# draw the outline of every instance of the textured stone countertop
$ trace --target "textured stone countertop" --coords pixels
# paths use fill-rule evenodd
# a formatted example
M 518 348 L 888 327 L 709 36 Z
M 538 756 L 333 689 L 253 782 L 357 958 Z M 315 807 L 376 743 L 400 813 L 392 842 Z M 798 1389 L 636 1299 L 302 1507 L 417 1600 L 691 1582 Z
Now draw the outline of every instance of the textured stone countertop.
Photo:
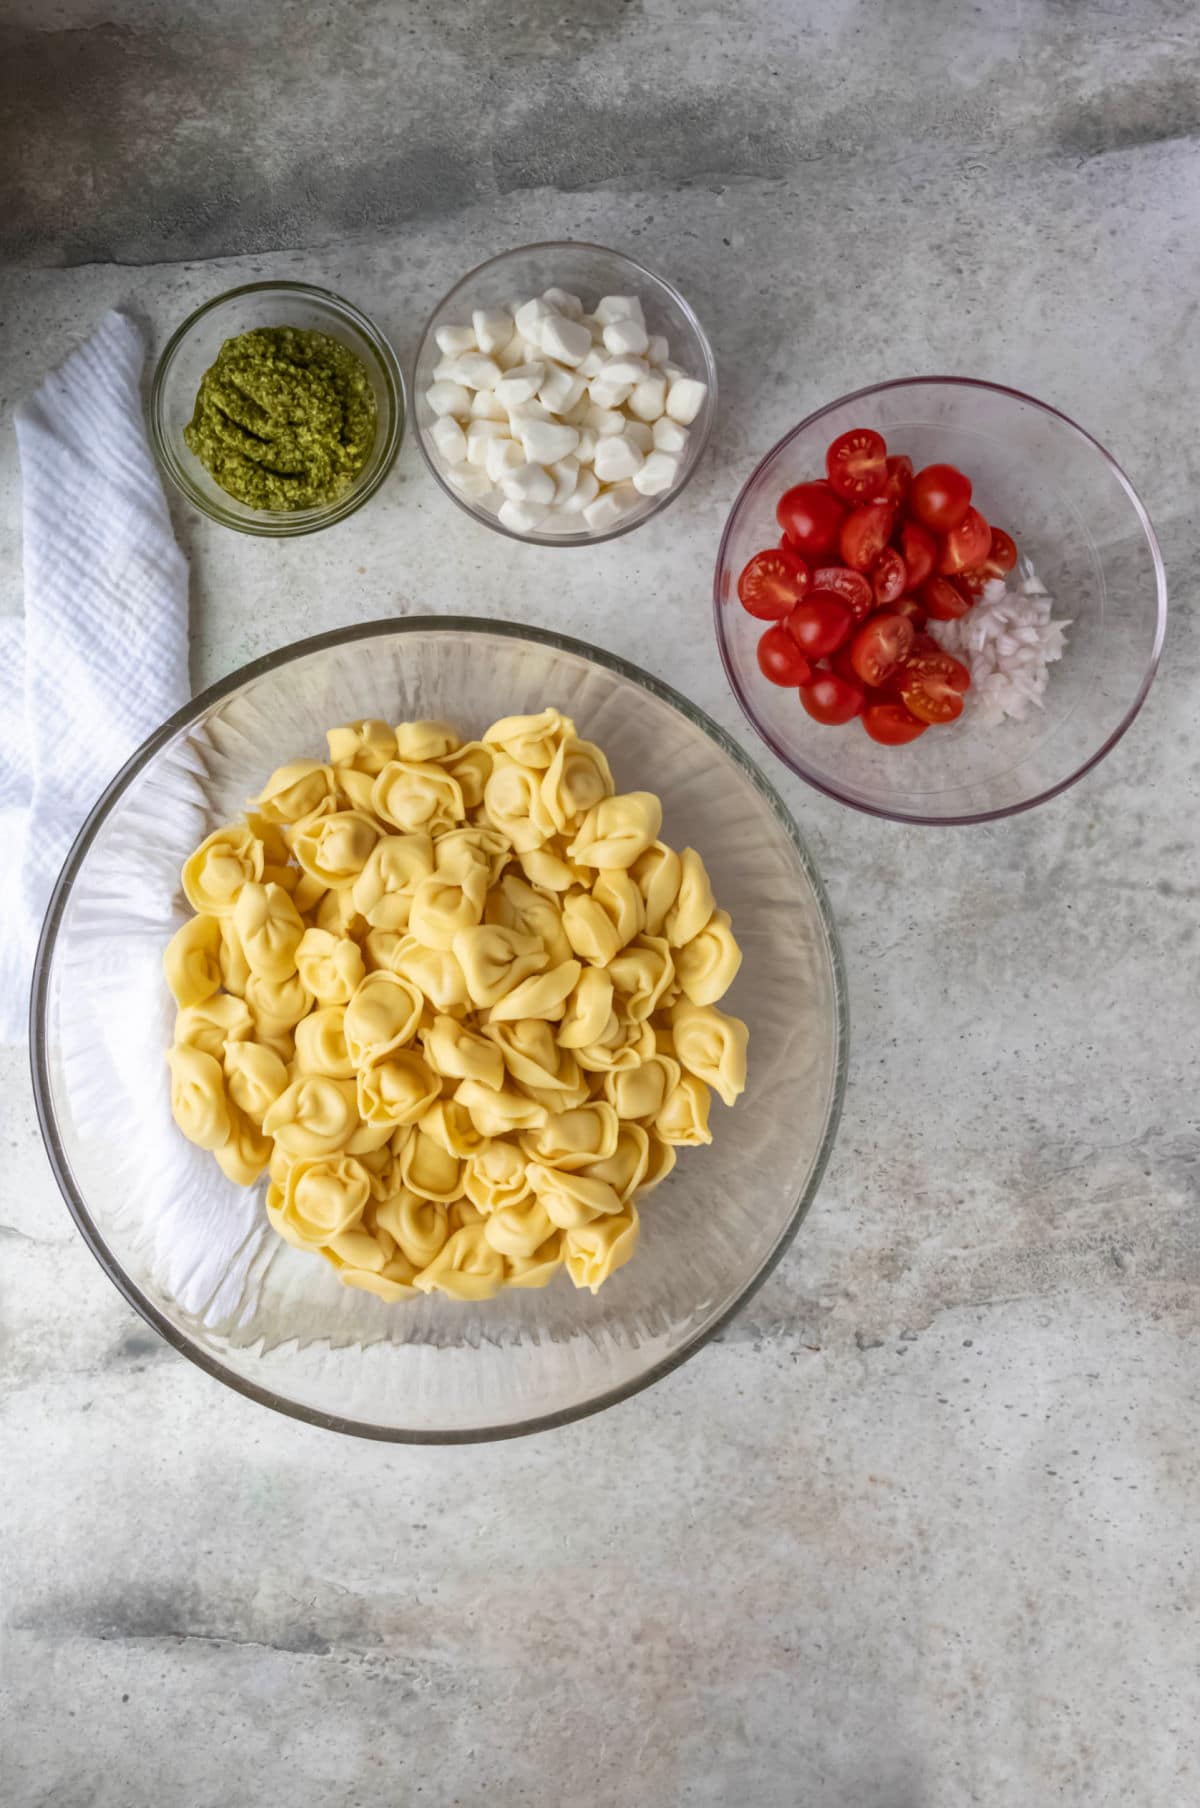
M 904 1808 L 1185 1805 L 1200 1791 L 1197 1524 L 1200 1495 L 1200 1130 L 1197 1119 L 1200 442 L 1200 20 L 1193 0 L 870 5 L 867 0 L 599 0 L 236 4 L 223 0 L 8 0 L 0 16 L 0 609 L 20 607 L 20 497 L 11 408 L 117 302 L 141 314 L 156 345 L 201 298 L 256 276 L 306 277 L 344 292 L 380 321 L 407 363 L 431 303 L 486 254 L 538 237 L 586 237 L 625 248 L 673 277 L 711 329 L 722 379 L 721 420 L 700 476 L 674 509 L 594 557 L 522 549 L 468 522 L 432 485 L 411 437 L 385 490 L 352 524 L 290 545 L 245 540 L 174 510 L 192 569 L 193 675 L 199 685 L 298 635 L 398 611 L 486 611 L 591 638 L 670 678 L 758 754 L 724 681 L 707 626 L 711 561 L 730 497 L 764 449 L 813 406 L 863 382 L 928 369 L 988 376 L 1053 400 L 1114 450 L 1155 518 L 1173 586 L 1166 659 L 1143 714 L 1107 762 L 1036 813 L 968 832 L 901 829 L 839 809 L 762 756 L 818 857 L 845 943 L 854 1028 L 842 1134 L 816 1206 L 781 1268 L 718 1342 L 633 1402 L 562 1431 L 504 1445 L 439 1451 L 364 1445 L 270 1415 L 177 1357 L 122 1303 L 76 1235 L 41 1153 L 22 1050 L 0 1053 L 0 1394 L 4 1719 L 0 1791 L 7 1808 L 350 1808 L 384 1803 Z

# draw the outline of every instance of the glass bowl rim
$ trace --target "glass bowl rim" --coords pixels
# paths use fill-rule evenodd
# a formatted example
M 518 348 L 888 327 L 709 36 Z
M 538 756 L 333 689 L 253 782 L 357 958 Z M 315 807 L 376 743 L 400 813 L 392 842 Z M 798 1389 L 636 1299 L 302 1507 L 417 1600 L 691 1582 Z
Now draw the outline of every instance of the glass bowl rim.
M 55 1181 L 80 1234 L 102 1269 L 131 1307 L 176 1350 L 237 1393 L 289 1417 L 327 1429 L 380 1442 L 423 1445 L 454 1445 L 498 1441 L 560 1427 L 604 1410 L 643 1391 L 673 1371 L 711 1341 L 753 1297 L 789 1249 L 818 1192 L 835 1141 L 843 1109 L 849 1061 L 849 1017 L 846 975 L 839 936 L 823 881 L 797 825 L 777 791 L 737 742 L 699 707 L 669 685 L 620 656 L 555 631 L 477 616 L 424 615 L 352 624 L 295 642 L 265 654 L 213 683 L 165 721 L 131 756 L 101 793 L 77 835 L 56 880 L 39 935 L 30 1000 L 30 1066 L 37 1119 Z M 762 1264 L 714 1320 L 644 1372 L 582 1403 L 501 1426 L 448 1431 L 381 1426 L 308 1407 L 234 1372 L 177 1328 L 126 1272 L 106 1243 L 73 1179 L 54 1110 L 46 1030 L 49 980 L 59 929 L 74 882 L 98 832 L 130 784 L 176 733 L 200 719 L 212 706 L 250 682 L 309 655 L 382 635 L 399 636 L 417 632 L 479 633 L 535 643 L 591 661 L 643 689 L 685 716 L 731 759 L 768 805 L 787 837 L 811 887 L 830 958 L 833 983 L 834 1064 L 827 1116 L 807 1186 L 794 1201 L 789 1219 Z
M 1000 820 L 1028 811 L 1066 791 L 1102 761 L 1131 726 L 1144 703 L 1157 671 L 1165 638 L 1168 604 L 1165 566 L 1158 539 L 1143 501 L 1119 463 L 1099 440 L 1060 409 L 1014 387 L 971 377 L 936 374 L 897 378 L 848 392 L 809 414 L 768 449 L 739 488 L 723 528 L 714 570 L 713 607 L 718 651 L 731 688 L 748 723 L 782 763 L 812 787 L 837 802 L 883 820 L 933 827 L 958 827 Z M 734 666 L 723 624 L 721 582 L 734 525 L 745 499 L 763 469 L 797 437 L 839 408 L 892 391 L 931 385 L 988 391 L 1021 402 L 1062 423 L 1096 452 L 1110 468 L 1130 502 L 1150 550 L 1156 584 L 1156 627 L 1151 656 L 1135 697 L 1119 723 L 1095 751 L 1064 778 L 1016 804 L 954 815 L 931 815 L 916 811 L 885 808 L 849 794 L 809 769 L 790 753 L 761 721 Z
M 515 246 L 488 258 L 463 275 L 440 299 L 428 315 L 419 340 L 412 367 L 415 436 L 425 464 L 444 494 L 474 521 L 519 544 L 570 551 L 598 546 L 644 526 L 683 493 L 699 468 L 710 441 L 716 417 L 718 390 L 716 361 L 709 336 L 689 302 L 671 281 L 627 254 L 588 240 L 548 240 Z M 415 405 L 418 394 L 417 371 L 438 317 L 461 290 L 491 268 L 532 252 L 583 251 L 611 258 L 666 290 L 680 309 L 701 346 L 709 394 L 706 400 L 707 428 L 680 483 L 653 500 L 653 507 L 596 535 L 575 538 L 519 533 L 473 506 L 449 485 L 426 444 L 426 434 Z
M 210 298 L 192 311 L 173 332 L 156 361 L 147 407 L 148 425 L 157 462 L 184 498 L 216 523 L 256 537 L 281 538 L 301 537 L 348 518 L 376 492 L 391 470 L 403 441 L 408 415 L 407 392 L 403 370 L 391 344 L 374 321 L 350 301 L 335 292 L 313 284 L 278 278 L 239 285 Z M 312 510 L 297 511 L 294 518 L 279 511 L 259 511 L 260 519 L 246 519 L 206 496 L 192 480 L 163 428 L 162 416 L 167 379 L 179 350 L 204 317 L 230 302 L 248 295 L 270 293 L 304 297 L 336 316 L 348 318 L 372 348 L 380 363 L 391 406 L 391 418 L 379 463 L 368 479 L 359 486 L 357 478 L 335 502 Z

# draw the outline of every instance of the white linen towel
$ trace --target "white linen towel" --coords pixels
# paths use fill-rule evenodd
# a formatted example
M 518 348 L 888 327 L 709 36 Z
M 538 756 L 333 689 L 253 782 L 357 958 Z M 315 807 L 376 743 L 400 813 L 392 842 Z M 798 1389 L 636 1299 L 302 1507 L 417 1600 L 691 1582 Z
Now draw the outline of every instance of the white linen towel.
M 106 784 L 137 746 L 188 699 L 187 565 L 174 540 L 163 493 L 146 438 L 139 390 L 145 350 L 139 329 L 127 316 L 111 311 L 93 336 L 15 412 L 22 475 L 25 615 L 0 620 L 0 1041 L 25 1040 L 32 961 L 48 896 L 76 833 Z

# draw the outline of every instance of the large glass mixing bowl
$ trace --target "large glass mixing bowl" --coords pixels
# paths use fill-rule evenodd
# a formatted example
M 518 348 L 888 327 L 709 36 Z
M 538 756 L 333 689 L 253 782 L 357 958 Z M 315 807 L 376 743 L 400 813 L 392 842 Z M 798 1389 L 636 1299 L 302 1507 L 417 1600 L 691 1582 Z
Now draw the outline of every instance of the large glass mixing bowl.
M 416 618 L 346 628 L 273 653 L 210 688 L 154 734 L 107 789 L 84 827 L 56 886 L 39 949 L 32 1004 L 32 1059 L 39 1117 L 57 1180 L 85 1239 L 123 1295 L 176 1347 L 229 1386 L 278 1410 L 335 1429 L 384 1439 L 443 1442 L 506 1436 L 565 1422 L 621 1399 L 661 1376 L 705 1342 L 766 1277 L 803 1219 L 824 1170 L 841 1108 L 847 1045 L 845 994 L 836 934 L 813 863 L 779 797 L 732 740 L 678 694 L 626 663 L 580 643 L 524 627 L 454 618 Z M 663 797 L 665 838 L 701 851 L 745 953 L 728 1006 L 750 1024 L 749 1088 L 733 1111 L 714 1105 L 714 1146 L 688 1151 L 642 1212 L 642 1241 L 633 1261 L 592 1297 L 560 1277 L 542 1292 L 511 1291 L 471 1306 L 436 1297 L 390 1305 L 340 1286 L 326 1265 L 281 1243 L 266 1224 L 260 1190 L 239 1190 L 173 1126 L 164 1058 L 174 1011 L 162 979 L 162 947 L 187 913 L 178 878 L 185 857 L 213 827 L 237 816 L 274 767 L 290 757 L 323 753 L 326 727 L 355 717 L 448 718 L 475 734 L 500 714 L 537 711 L 553 701 L 609 753 L 618 789 L 651 788 Z

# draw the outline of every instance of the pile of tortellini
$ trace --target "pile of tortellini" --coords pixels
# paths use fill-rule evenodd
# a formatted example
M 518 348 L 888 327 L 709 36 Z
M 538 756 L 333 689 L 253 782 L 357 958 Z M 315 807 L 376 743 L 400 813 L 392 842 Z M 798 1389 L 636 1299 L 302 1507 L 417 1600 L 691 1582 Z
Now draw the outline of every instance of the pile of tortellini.
M 172 937 L 163 961 L 179 1009 L 169 1061 L 175 1122 L 233 1180 L 248 1187 L 268 1172 L 267 1217 L 282 1239 L 325 1258 L 342 1282 L 390 1301 L 435 1291 L 463 1301 L 489 1298 L 503 1286 L 542 1287 L 560 1267 L 591 1292 L 632 1256 L 639 1232 L 637 1203 L 672 1171 L 678 1147 L 709 1143 L 710 1088 L 731 1106 L 745 1087 L 747 1026 L 716 1009 L 742 958 L 699 855 L 663 843 L 661 802 L 649 791 L 616 795 L 606 755 L 554 707 L 503 719 L 466 744 L 446 723 L 361 720 L 328 731 L 329 760 L 299 759 L 277 769 L 242 821 L 211 833 L 183 867 L 183 889 L 196 914 Z

